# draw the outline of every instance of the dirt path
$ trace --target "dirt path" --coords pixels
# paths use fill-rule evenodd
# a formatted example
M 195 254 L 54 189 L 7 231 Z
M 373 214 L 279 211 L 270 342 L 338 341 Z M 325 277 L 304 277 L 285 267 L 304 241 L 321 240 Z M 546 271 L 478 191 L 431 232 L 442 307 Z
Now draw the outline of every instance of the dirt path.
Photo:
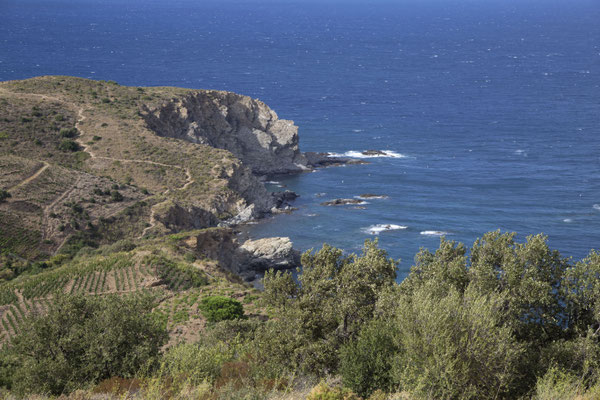
M 18 184 L 8 189 L 8 191 L 12 191 L 17 189 L 29 183 L 41 175 L 50 165 L 45 161 L 43 161 L 43 166 L 36 171 L 33 175 L 27 178 Z
M 151 209 L 150 217 L 149 220 L 149 224 L 142 232 L 139 236 L 138 238 L 141 238 L 145 236 L 149 230 L 155 227 L 156 225 L 156 221 L 155 216 L 154 205 Z

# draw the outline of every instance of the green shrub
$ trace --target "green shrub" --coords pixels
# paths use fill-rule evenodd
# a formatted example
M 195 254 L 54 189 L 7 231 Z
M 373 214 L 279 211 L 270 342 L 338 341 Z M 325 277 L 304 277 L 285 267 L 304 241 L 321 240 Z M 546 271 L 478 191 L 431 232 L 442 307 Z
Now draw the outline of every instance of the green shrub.
M 516 341 L 511 326 L 501 326 L 506 314 L 502 297 L 494 294 L 482 295 L 470 287 L 463 295 L 452 287 L 446 294 L 436 293 L 434 282 L 431 287 L 425 286 L 418 289 L 408 297 L 399 297 L 394 337 L 398 351 L 394 357 L 392 375 L 396 386 L 425 398 L 470 399 L 515 398 L 510 392 L 520 383 L 519 369 L 524 346 Z
M 11 195 L 7 190 L 1 189 L 0 190 L 0 202 L 2 202 L 11 197 Z
M 235 354 L 234 349 L 229 347 L 223 342 L 208 344 L 201 344 L 183 343 L 170 348 L 165 354 L 162 360 L 160 375 L 171 377 L 176 382 L 183 382 L 190 383 L 194 385 L 200 384 L 205 381 L 212 382 L 218 377 L 224 363 L 232 360 Z
M 110 296 L 103 297 L 58 295 L 51 304 L 47 314 L 43 316 L 32 316 L 25 320 L 21 334 L 14 339 L 13 351 L 19 355 L 18 365 L 15 369 L 12 384 L 18 393 L 50 393 L 56 395 L 69 392 L 86 385 L 93 384 L 114 376 L 131 377 L 148 364 L 154 362 L 167 338 L 167 332 L 150 318 L 150 313 L 154 305 L 154 299 L 147 296 L 128 297 Z
M 580 378 L 553 366 L 544 376 L 539 379 L 536 385 L 534 399 L 539 400 L 573 400 L 577 398 L 582 398 L 581 396 L 585 389 L 583 382 Z
M 195 267 L 182 263 L 177 263 L 170 259 L 162 255 L 160 256 L 147 256 L 143 261 L 155 268 L 157 274 L 167 285 L 170 290 L 186 290 L 192 287 L 199 287 L 208 284 L 208 280 L 204 272 Z
M 199 307 L 202 313 L 209 322 L 216 322 L 226 320 L 231 320 L 243 318 L 244 314 L 243 306 L 238 300 L 223 296 L 209 296 L 202 299 Z
M 60 136 L 64 138 L 73 138 L 77 136 L 78 134 L 78 130 L 75 128 L 64 128 L 60 130 Z
M 392 378 L 390 373 L 392 366 L 392 359 L 397 351 L 394 341 L 394 326 L 387 321 L 374 320 L 364 327 L 361 331 L 358 339 L 342 347 L 340 353 L 340 372 L 344 386 L 349 387 L 361 396 L 366 398 L 378 389 L 388 391 L 392 389 Z
M 117 190 L 113 190 L 110 192 L 111 198 L 111 200 L 114 202 L 119 202 L 124 200 L 124 198 L 122 194 Z
M 80 150 L 80 147 L 77 142 L 74 141 L 70 139 L 63 139 L 60 143 L 58 147 L 60 150 L 74 152 Z
M 270 321 L 260 333 L 261 350 L 265 358 L 280 364 L 283 368 L 323 376 L 337 369 L 339 362 L 339 350 L 342 345 L 357 338 L 361 328 L 373 318 L 377 303 L 382 293 L 395 284 L 396 272 L 396 262 L 388 258 L 386 252 L 377 247 L 377 241 L 366 241 L 361 254 L 344 255 L 342 250 L 334 248 L 326 244 L 317 252 L 307 252 L 302 257 L 302 271 L 295 280 L 289 271 L 284 273 L 268 271 L 263 280 L 265 289 L 262 296 L 265 303 L 277 317 L 278 320 Z

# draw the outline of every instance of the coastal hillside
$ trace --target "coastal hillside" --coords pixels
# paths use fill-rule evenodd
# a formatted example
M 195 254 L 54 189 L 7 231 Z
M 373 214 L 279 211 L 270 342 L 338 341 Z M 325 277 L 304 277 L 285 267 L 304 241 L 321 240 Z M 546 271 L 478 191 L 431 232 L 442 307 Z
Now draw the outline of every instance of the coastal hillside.
M 470 246 L 442 237 L 437 250 L 420 249 L 407 278 L 398 282 L 398 261 L 380 248 L 378 240 L 366 240 L 360 252 L 353 253 L 327 245 L 299 254 L 288 237 L 253 239 L 239 229 L 239 223 L 290 210 L 294 192 L 268 192 L 262 182 L 265 175 L 302 172 L 323 165 L 356 163 L 347 159 L 299 151 L 297 128 L 259 101 L 234 93 L 173 88 L 140 88 L 70 77 L 43 77 L 0 84 L 0 296 L 0 394 L 3 398 L 134 399 L 287 399 L 330 400 L 530 399 L 547 400 L 599 399 L 600 388 L 600 254 L 594 250 L 578 262 L 559 253 L 542 233 L 519 241 L 515 233 L 487 232 Z M 359 198 L 324 201 L 321 206 L 340 207 L 386 196 L 365 193 Z M 377 233 L 393 230 L 391 225 L 383 225 Z
M 280 120 L 272 110 L 260 101 L 232 93 L 171 88 L 123 87 L 114 82 L 96 81 L 70 77 L 40 77 L 26 80 L 0 83 L 0 189 L 3 193 L 0 205 L 0 243 L 3 253 L 30 260 L 41 260 L 56 253 L 85 245 L 95 246 L 127 238 L 139 238 L 249 220 L 277 210 L 285 202 L 282 197 L 267 192 L 257 175 L 296 172 L 308 169 L 306 160 L 299 150 L 297 129 L 291 121 Z
M 20 334 L 22 321 L 37 315 L 45 315 L 60 295 L 101 297 L 151 295 L 156 306 L 152 314 L 169 333 L 170 343 L 197 338 L 207 320 L 198 309 L 200 297 L 223 295 L 243 302 L 247 316 L 264 317 L 264 312 L 255 305 L 260 293 L 246 281 L 257 281 L 268 268 L 293 268 L 299 264 L 299 255 L 287 238 L 250 240 L 227 226 L 286 210 L 293 193 L 268 193 L 260 179 L 261 174 L 298 172 L 309 168 L 298 147 L 297 129 L 291 121 L 279 120 L 274 111 L 260 101 L 234 93 L 167 88 L 124 87 L 115 83 L 68 77 L 42 77 L 0 84 L 0 343 L 7 346 Z

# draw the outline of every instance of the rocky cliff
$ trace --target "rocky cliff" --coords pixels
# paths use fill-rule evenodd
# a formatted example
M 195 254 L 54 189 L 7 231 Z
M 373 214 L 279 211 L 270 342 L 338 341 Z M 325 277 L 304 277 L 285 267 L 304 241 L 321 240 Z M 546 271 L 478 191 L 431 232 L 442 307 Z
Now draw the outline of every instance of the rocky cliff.
M 307 160 L 299 150 L 298 129 L 292 121 L 279 119 L 276 113 L 261 101 L 233 93 L 217 91 L 196 91 L 173 99 L 154 108 L 144 107 L 142 115 L 150 129 L 160 136 L 182 139 L 195 143 L 206 144 L 216 148 L 228 150 L 256 174 L 261 175 L 301 172 L 308 169 Z
M 217 261 L 220 266 L 241 276 L 244 280 L 257 283 L 268 269 L 282 270 L 295 268 L 300 266 L 300 252 L 294 249 L 292 242 L 286 237 L 262 238 L 264 239 L 239 241 L 235 231 L 229 228 L 213 228 L 200 231 L 193 237 L 188 242 L 200 257 Z

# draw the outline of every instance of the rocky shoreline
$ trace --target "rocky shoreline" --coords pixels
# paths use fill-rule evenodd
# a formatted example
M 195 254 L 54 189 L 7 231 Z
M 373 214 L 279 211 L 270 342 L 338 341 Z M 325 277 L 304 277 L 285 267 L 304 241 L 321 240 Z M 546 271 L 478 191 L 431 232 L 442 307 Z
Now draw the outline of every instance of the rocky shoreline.
M 178 139 L 226 150 L 238 158 L 249 173 L 235 174 L 230 177 L 230 186 L 240 192 L 247 201 L 234 216 L 217 222 L 218 226 L 228 229 L 275 214 L 294 211 L 293 202 L 299 195 L 289 190 L 266 193 L 264 183 L 269 177 L 307 172 L 323 167 L 368 164 L 365 160 L 335 156 L 330 153 L 300 152 L 298 128 L 292 121 L 279 119 L 276 113 L 261 101 L 235 93 L 216 91 L 196 91 L 184 96 L 175 98 L 154 108 L 144 107 L 141 114 L 148 128 L 159 136 Z M 266 238 L 239 243 L 228 232 L 221 239 L 221 247 L 233 253 L 232 258 L 219 258 L 227 268 L 249 281 L 255 280 L 269 268 L 288 269 L 300 266 L 299 252 L 295 250 L 289 238 Z M 347 199 L 346 204 L 363 204 L 361 200 Z M 199 245 L 206 244 L 207 240 L 199 240 Z M 219 241 L 212 240 L 213 244 Z

